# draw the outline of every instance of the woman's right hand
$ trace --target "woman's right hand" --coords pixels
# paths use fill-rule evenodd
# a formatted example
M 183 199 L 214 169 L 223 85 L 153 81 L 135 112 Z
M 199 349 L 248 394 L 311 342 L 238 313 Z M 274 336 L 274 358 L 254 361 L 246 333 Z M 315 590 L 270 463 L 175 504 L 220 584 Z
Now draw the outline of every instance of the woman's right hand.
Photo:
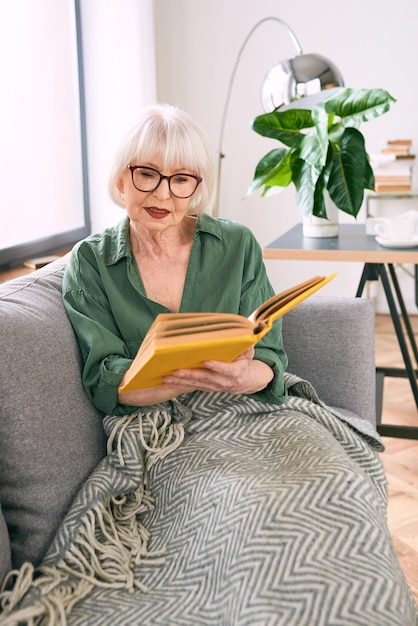
M 182 394 L 194 390 L 187 387 L 177 386 L 167 387 L 159 386 L 155 387 L 131 391 L 119 392 L 118 395 L 118 403 L 129 406 L 149 406 L 170 400 Z M 121 383 L 123 385 L 123 378 Z

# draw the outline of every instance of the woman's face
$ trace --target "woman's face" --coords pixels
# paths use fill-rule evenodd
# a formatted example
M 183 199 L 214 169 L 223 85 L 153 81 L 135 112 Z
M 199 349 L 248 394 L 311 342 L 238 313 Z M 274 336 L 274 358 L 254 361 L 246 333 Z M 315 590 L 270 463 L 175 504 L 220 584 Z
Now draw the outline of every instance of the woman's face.
M 119 181 L 118 187 L 130 220 L 150 231 L 162 231 L 167 228 L 179 225 L 187 214 L 188 207 L 193 196 L 186 198 L 180 198 L 173 196 L 169 189 L 168 180 L 163 178 L 155 191 L 140 191 L 134 186 L 130 169 L 126 168 Z M 151 162 L 141 163 L 132 161 L 131 165 L 139 165 L 152 168 L 166 177 L 176 173 L 193 174 L 188 170 L 181 167 L 163 172 L 161 159 L 157 158 Z

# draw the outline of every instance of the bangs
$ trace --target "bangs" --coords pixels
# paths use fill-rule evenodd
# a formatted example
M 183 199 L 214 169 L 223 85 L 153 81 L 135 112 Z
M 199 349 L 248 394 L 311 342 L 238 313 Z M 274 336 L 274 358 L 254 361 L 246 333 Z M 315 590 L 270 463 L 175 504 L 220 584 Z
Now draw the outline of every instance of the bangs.
M 199 154 L 200 138 L 196 137 L 193 140 L 193 133 L 190 128 L 186 129 L 174 125 L 160 124 L 165 120 L 158 120 L 158 130 L 153 123 L 138 137 L 136 145 L 133 151 L 139 164 L 146 163 L 151 163 L 158 159 L 162 162 L 164 171 L 184 169 L 196 175 L 200 175 L 204 166 Z

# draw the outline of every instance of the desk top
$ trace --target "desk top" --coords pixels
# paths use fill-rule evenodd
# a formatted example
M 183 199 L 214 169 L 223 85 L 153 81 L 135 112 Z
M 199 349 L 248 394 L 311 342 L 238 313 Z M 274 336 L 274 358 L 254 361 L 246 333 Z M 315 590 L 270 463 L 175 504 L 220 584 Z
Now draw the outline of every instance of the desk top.
M 418 247 L 412 248 L 386 248 L 377 243 L 373 235 L 366 235 L 364 224 L 339 224 L 339 236 L 327 238 L 311 238 L 303 236 L 302 224 L 298 224 L 264 248 L 263 253 L 264 259 L 331 261 L 343 261 L 369 263 L 407 263 L 418 264 Z

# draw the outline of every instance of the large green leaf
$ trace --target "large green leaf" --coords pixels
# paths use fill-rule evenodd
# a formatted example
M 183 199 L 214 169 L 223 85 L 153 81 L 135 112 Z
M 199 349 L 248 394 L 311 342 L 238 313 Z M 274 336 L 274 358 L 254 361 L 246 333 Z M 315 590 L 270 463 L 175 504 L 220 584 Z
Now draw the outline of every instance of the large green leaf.
M 264 185 L 268 187 L 278 186 L 285 187 L 291 183 L 292 179 L 292 173 L 290 163 L 290 152 L 287 148 L 273 149 L 261 159 L 257 165 L 252 183 L 247 193 L 248 196 Z
M 300 151 L 300 158 L 308 162 L 310 165 L 318 167 L 325 165 L 328 148 L 328 142 L 327 140 L 324 146 L 320 141 L 318 134 L 308 133 L 304 138 L 301 144 Z
M 312 113 L 312 117 L 318 142 L 320 153 L 320 157 L 317 162 L 324 164 L 327 158 L 329 138 L 328 135 L 328 130 L 335 115 L 326 113 L 325 106 L 321 103 L 313 108 Z
M 387 112 L 396 101 L 388 92 L 382 89 L 353 89 L 347 88 L 339 91 L 334 95 L 323 102 L 326 112 L 336 115 L 340 118 L 336 126 L 360 128 L 361 123 L 369 121 Z
M 375 188 L 375 182 L 374 173 L 369 161 L 368 157 L 366 161 L 365 176 L 364 187 L 367 189 L 374 190 Z
M 356 128 L 347 128 L 342 136 L 340 146 L 332 146 L 332 167 L 329 178 L 328 185 L 328 190 L 331 198 L 341 211 L 356 217 L 361 207 L 364 194 L 364 182 L 366 179 L 366 165 L 368 161 L 364 143 L 364 137 Z
M 313 215 L 320 218 L 327 218 L 326 206 L 324 196 L 329 178 L 329 172 L 331 168 L 330 157 L 327 158 L 329 162 L 323 170 L 318 178 L 315 188 L 314 195 L 314 200 L 312 212 Z
M 322 170 L 317 168 L 302 160 L 298 159 L 293 162 L 293 181 L 297 191 L 296 196 L 296 200 L 299 211 L 305 216 L 311 215 L 313 211 L 315 187 Z
M 252 129 L 259 134 L 263 136 L 275 139 L 290 147 L 298 147 L 303 139 L 304 135 L 301 131 L 305 129 L 313 126 L 312 116 L 309 110 L 290 109 L 282 112 L 277 111 L 260 115 L 253 120 L 252 125 Z

